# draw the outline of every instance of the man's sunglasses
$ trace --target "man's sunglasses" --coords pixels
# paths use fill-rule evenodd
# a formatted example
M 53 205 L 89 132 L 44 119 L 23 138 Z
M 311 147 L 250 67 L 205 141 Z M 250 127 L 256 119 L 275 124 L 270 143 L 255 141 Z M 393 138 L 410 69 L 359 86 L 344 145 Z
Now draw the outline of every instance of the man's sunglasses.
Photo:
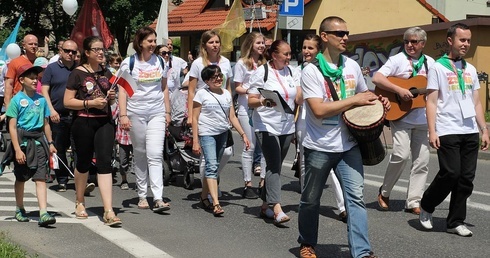
M 64 53 L 70 54 L 71 52 L 72 55 L 76 55 L 77 53 L 77 51 L 76 50 L 62 49 Z
M 341 30 L 337 31 L 322 31 L 328 34 L 333 34 L 338 37 L 343 38 L 344 36 L 348 36 L 349 35 L 349 31 L 344 31 Z

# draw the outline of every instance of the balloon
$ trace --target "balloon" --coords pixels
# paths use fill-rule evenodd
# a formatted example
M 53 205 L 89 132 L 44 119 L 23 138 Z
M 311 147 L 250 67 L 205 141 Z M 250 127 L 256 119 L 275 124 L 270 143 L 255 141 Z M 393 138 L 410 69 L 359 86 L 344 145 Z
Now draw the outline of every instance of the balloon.
M 62 5 L 63 9 L 67 14 L 71 16 L 72 15 L 77 11 L 78 5 L 78 4 L 76 0 L 63 0 Z
M 11 59 L 13 59 L 20 56 L 21 52 L 21 50 L 19 46 L 15 43 L 10 43 L 6 48 L 6 52 L 7 56 Z

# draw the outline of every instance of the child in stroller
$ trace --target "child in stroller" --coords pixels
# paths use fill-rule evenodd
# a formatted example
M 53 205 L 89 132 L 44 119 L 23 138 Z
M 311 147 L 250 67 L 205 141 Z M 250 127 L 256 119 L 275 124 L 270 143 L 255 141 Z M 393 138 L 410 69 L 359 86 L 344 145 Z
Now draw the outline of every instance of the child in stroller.
M 176 90 L 170 95 L 171 111 L 171 123 L 167 128 L 164 149 L 164 162 L 163 166 L 164 180 L 164 185 L 167 186 L 175 177 L 177 173 L 183 174 L 184 187 L 187 189 L 192 189 L 194 181 L 194 173 L 199 173 L 200 155 L 195 155 L 192 151 L 192 127 L 187 125 L 187 87 L 183 87 L 178 90 Z

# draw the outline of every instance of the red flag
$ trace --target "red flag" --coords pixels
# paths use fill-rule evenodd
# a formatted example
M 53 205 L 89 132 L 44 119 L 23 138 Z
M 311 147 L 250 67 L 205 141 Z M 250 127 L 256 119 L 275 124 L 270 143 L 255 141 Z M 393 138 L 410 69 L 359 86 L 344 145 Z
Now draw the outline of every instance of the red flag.
M 137 89 L 138 88 L 137 84 L 130 74 L 125 70 L 120 69 L 115 76 L 112 76 L 109 81 L 113 84 L 117 84 L 123 88 L 124 88 L 126 92 L 129 97 L 132 97 L 134 93 Z
M 84 48 L 82 44 L 84 39 L 89 36 L 98 36 L 103 39 L 103 43 L 105 48 L 109 48 L 113 42 L 113 37 L 108 28 L 101 10 L 96 0 L 85 0 L 85 1 L 81 9 L 74 28 L 73 29 L 70 38 L 76 42 L 79 48 L 80 49 Z

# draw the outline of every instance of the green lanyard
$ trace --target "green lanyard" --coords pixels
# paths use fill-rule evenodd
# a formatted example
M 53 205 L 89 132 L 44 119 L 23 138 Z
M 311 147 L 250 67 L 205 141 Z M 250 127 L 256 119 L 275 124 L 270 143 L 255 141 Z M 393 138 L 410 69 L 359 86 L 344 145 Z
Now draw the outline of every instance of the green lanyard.
M 322 53 L 318 53 L 316 57 L 317 58 L 319 62 L 319 66 L 324 76 L 328 76 L 329 77 L 334 81 L 340 80 L 341 99 L 345 99 L 346 98 L 345 85 L 344 79 L 342 75 L 343 75 L 343 68 L 344 66 L 343 59 L 342 55 L 339 55 L 338 69 L 332 69 L 328 64 L 325 58 Z
M 424 54 L 421 54 L 420 58 L 418 60 L 417 64 L 414 64 L 412 61 L 412 57 L 408 55 L 405 51 L 404 49 L 403 52 L 409 61 L 411 65 L 413 70 L 412 71 L 412 77 L 417 76 L 418 72 L 421 68 L 424 63 L 426 62 L 426 58 Z
M 460 89 L 463 95 L 465 95 L 465 84 L 463 76 L 465 68 L 466 68 L 466 62 L 463 58 L 462 61 L 462 69 L 457 69 L 452 60 L 450 60 L 446 53 L 445 55 L 440 58 L 435 62 L 437 62 L 441 64 L 446 68 L 449 70 L 453 71 L 457 76 Z

